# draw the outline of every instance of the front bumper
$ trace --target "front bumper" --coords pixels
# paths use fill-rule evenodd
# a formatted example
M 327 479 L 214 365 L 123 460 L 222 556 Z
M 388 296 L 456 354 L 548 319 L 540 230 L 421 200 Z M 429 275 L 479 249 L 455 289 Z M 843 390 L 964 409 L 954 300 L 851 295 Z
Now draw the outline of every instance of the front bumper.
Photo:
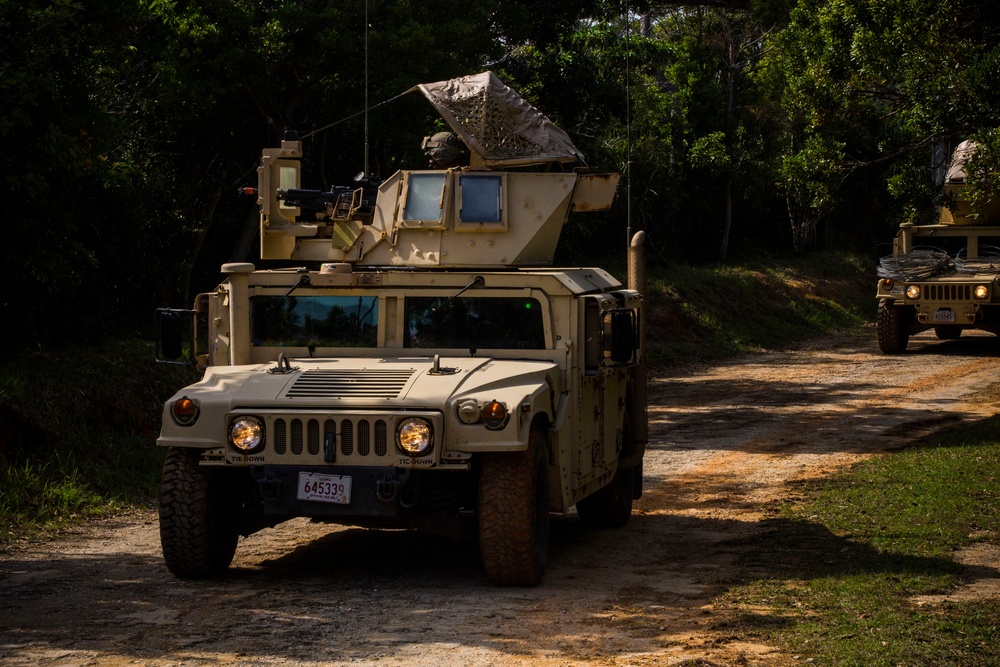
M 277 466 L 268 465 L 253 469 L 252 473 L 257 485 L 257 493 L 267 515 L 322 517 L 397 517 L 399 513 L 401 492 L 411 475 L 411 470 L 386 467 L 330 466 Z M 352 479 L 350 503 L 340 504 L 297 499 L 298 477 L 300 472 L 308 472 L 346 476 Z

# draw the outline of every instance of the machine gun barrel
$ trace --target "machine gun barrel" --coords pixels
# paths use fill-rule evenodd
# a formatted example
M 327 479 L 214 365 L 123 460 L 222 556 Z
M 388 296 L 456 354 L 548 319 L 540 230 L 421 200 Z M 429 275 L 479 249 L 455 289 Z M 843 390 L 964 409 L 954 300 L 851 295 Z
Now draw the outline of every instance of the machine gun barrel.
M 284 202 L 287 206 L 303 208 L 314 210 L 325 210 L 328 204 L 336 204 L 343 195 L 350 192 L 350 188 L 343 186 L 335 186 L 329 191 L 298 189 L 277 189 L 277 199 Z
M 328 191 L 301 189 L 277 189 L 277 199 L 284 202 L 286 206 L 295 207 L 324 213 L 330 218 L 336 220 L 370 220 L 373 213 L 378 190 L 379 181 L 365 179 L 357 181 L 355 186 L 334 186 Z

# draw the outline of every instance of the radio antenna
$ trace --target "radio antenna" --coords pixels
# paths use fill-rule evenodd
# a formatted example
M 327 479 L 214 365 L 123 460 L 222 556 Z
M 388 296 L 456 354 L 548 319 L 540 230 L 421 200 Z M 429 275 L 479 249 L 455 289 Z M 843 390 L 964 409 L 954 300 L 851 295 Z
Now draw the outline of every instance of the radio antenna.
M 368 44 L 369 20 L 368 7 L 368 0 L 365 0 L 365 6 L 364 47 L 365 51 L 364 76 L 365 87 L 364 100 L 365 113 L 364 118 L 364 178 L 369 178 L 369 135 L 368 112 L 368 96 L 369 92 L 368 71 L 368 55 L 369 51 Z
M 626 247 L 630 247 L 632 234 L 632 208 L 631 185 L 631 109 L 630 76 L 631 28 L 631 20 L 629 3 L 625 2 L 626 39 L 625 65 L 626 89 L 626 163 L 625 167 L 626 187 L 626 206 L 627 232 Z

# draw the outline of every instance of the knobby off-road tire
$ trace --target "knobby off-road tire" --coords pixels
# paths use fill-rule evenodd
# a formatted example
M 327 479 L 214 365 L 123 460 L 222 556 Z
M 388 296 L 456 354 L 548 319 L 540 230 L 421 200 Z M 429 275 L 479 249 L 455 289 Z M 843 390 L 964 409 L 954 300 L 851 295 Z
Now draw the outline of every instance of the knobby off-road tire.
M 879 348 L 885 354 L 899 354 L 904 352 L 907 346 L 909 337 L 909 312 L 889 301 L 884 299 L 879 302 L 876 325 Z
M 167 567 L 175 575 L 182 578 L 197 579 L 221 576 L 228 568 L 234 556 L 239 534 L 231 527 L 237 523 L 237 516 L 224 516 L 226 508 L 234 504 L 227 496 L 224 480 L 214 471 L 199 467 L 200 450 L 189 448 L 170 448 L 167 452 L 162 475 L 159 512 L 161 545 Z
M 936 337 L 941 340 L 951 340 L 961 338 L 962 330 L 960 327 L 952 325 L 939 325 L 934 328 Z
M 632 512 L 635 468 L 623 469 L 619 467 L 610 482 L 605 486 L 577 503 L 577 512 L 582 522 L 588 527 L 601 528 L 614 528 L 621 527 L 627 524 Z
M 527 451 L 520 452 L 500 452 L 484 454 L 481 463 L 479 490 L 479 539 L 482 562 L 488 579 L 492 584 L 517 586 L 533 586 L 538 584 L 545 570 L 548 554 L 549 526 L 547 459 L 547 441 L 542 431 L 532 430 Z
M 608 484 L 576 504 L 577 512 L 582 522 L 589 527 L 600 528 L 616 528 L 626 525 L 631 515 L 635 488 L 635 474 L 641 474 L 641 465 L 625 469 L 619 466 Z M 621 437 L 623 443 L 631 443 L 632 434 L 627 412 L 623 420 Z M 623 451 L 621 456 L 625 456 L 627 452 Z

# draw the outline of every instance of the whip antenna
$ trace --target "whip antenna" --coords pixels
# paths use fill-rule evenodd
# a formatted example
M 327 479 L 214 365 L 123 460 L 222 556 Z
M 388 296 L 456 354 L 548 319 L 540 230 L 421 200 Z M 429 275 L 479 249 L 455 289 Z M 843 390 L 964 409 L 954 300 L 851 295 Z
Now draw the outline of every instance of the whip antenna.
M 626 63 L 625 71 L 626 85 L 626 163 L 625 167 L 626 189 L 626 207 L 627 229 L 626 248 L 631 244 L 632 230 L 631 168 L 631 106 L 630 83 L 630 65 L 631 33 L 630 10 L 627 2 L 625 8 L 626 38 L 626 51 L 625 55 Z
M 364 74 L 365 90 L 364 105 L 365 109 L 364 120 L 364 177 L 368 179 L 369 173 L 369 135 L 368 112 L 368 96 L 369 92 L 368 73 L 368 55 L 369 51 L 368 44 L 369 20 L 368 9 L 368 0 L 365 1 L 365 25 L 364 30 L 365 38 L 364 45 L 365 53 Z

